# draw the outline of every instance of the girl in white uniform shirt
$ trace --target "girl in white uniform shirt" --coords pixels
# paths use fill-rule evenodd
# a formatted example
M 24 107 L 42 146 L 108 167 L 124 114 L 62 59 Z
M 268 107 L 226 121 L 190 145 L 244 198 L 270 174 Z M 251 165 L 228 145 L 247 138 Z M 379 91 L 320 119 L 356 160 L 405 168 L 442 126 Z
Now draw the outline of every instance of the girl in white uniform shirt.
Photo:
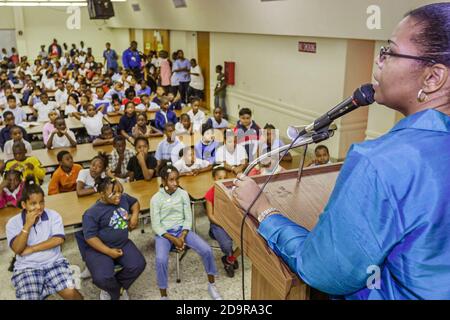
M 37 121 L 40 122 L 45 122 L 49 121 L 48 114 L 51 110 L 56 110 L 57 108 L 56 102 L 52 101 L 49 101 L 48 96 L 45 92 L 40 94 L 40 102 L 36 103 L 33 107 L 34 111 L 34 115 L 37 116 Z
M 217 149 L 216 154 L 216 163 L 223 163 L 226 170 L 237 174 L 242 172 L 247 164 L 248 157 L 245 148 L 241 145 L 237 143 L 237 137 L 232 130 L 226 130 L 224 133 L 224 138 L 225 144 Z
M 101 129 L 103 125 L 103 115 L 102 111 L 104 107 L 103 105 L 96 110 L 94 106 L 91 104 L 87 106 L 86 115 L 79 113 L 73 113 L 73 116 L 79 120 L 84 125 L 89 136 L 89 141 L 95 140 L 101 133 Z

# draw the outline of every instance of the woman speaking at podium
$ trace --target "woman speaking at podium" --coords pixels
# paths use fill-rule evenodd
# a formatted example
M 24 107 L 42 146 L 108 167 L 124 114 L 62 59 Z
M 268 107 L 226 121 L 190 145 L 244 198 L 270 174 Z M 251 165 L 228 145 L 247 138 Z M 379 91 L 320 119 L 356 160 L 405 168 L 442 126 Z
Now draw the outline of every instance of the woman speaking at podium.
M 406 116 L 385 135 L 377 139 L 353 145 L 348 154 L 328 203 L 315 228 L 310 232 L 286 218 L 272 206 L 263 193 L 250 211 L 260 222 L 258 231 L 272 249 L 309 285 L 328 294 L 349 299 L 450 299 L 450 65 L 450 3 L 436 3 L 413 10 L 397 26 L 386 48 L 382 48 L 376 61 L 377 67 L 374 76 L 375 101 L 402 113 Z M 242 208 L 247 209 L 260 190 L 255 181 L 240 175 L 236 180 L 233 195 Z M 380 269 L 379 285 L 368 286 L 368 279 L 375 267 Z

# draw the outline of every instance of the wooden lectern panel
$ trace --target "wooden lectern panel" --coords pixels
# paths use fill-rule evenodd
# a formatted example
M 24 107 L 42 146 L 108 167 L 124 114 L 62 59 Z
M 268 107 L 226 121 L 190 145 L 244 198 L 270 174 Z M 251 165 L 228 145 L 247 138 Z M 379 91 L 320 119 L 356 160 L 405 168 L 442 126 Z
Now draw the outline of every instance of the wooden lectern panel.
M 309 230 L 313 228 L 326 205 L 333 189 L 342 164 L 333 164 L 324 166 L 305 169 L 300 184 L 297 184 L 297 169 L 276 174 L 266 188 L 265 193 L 273 206 L 279 209 L 290 219 Z M 310 293 L 309 287 L 291 271 L 283 261 L 267 246 L 265 241 L 257 232 L 257 225 L 251 218 L 247 218 L 244 228 L 244 248 L 243 252 L 252 262 L 252 299 L 309 299 Z M 222 227 L 226 230 L 238 246 L 241 240 L 240 231 L 244 212 L 233 202 L 231 194 L 232 179 L 216 183 L 215 198 L 215 214 Z M 258 176 L 253 179 L 261 186 L 268 176 Z

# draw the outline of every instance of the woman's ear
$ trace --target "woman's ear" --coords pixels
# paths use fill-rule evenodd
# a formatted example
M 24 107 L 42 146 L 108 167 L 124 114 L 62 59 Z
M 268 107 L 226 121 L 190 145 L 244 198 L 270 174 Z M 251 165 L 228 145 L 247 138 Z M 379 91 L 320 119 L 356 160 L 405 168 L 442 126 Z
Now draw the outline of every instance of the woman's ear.
M 423 89 L 425 93 L 430 94 L 435 92 L 439 90 L 446 84 L 448 80 L 449 72 L 448 67 L 442 64 L 436 64 L 427 70 L 423 83 Z

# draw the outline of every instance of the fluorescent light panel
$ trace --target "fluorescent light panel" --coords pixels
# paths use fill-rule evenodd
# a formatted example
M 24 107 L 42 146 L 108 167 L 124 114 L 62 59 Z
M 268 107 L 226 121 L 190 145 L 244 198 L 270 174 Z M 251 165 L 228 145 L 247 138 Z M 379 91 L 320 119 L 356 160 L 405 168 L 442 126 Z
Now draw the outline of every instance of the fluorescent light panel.
M 52 0 L 0 0 L 0 7 L 4 6 L 17 7 L 17 6 L 24 7 L 34 7 L 38 6 L 51 7 L 78 6 L 83 7 L 87 6 L 86 0 L 69 0 L 71 1 Z M 128 0 L 110 0 L 113 2 L 125 2 Z

